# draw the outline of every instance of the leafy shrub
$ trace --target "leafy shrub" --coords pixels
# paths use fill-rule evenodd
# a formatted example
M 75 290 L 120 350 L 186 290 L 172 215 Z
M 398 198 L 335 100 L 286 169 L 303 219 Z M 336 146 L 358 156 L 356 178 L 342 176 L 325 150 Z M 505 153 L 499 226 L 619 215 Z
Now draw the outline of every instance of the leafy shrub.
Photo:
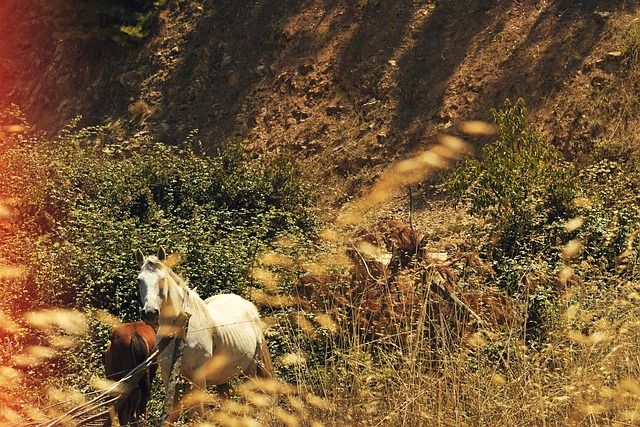
M 559 225 L 576 213 L 572 203 L 579 192 L 572 166 L 563 159 L 562 155 L 534 126 L 527 123 L 527 111 L 523 100 L 519 99 L 514 105 L 507 99 L 504 110 L 491 112 L 500 132 L 500 138 L 494 143 L 487 145 L 482 149 L 482 159 L 468 158 L 452 177 L 449 188 L 454 196 L 468 203 L 472 213 L 485 215 L 490 219 L 492 226 L 491 233 L 495 235 L 494 244 L 490 249 L 490 255 L 499 263 L 508 258 L 531 258 L 558 245 L 557 241 L 562 235 Z
M 16 225 L 19 229 L 13 238 L 10 251 L 30 272 L 19 288 L 4 289 L 7 294 L 20 294 L 13 302 L 32 308 L 52 304 L 69 307 L 106 309 L 126 320 L 138 319 L 139 298 L 135 280 L 137 266 L 132 255 L 137 247 L 151 253 L 159 244 L 185 255 L 184 270 L 178 269 L 203 296 L 225 291 L 241 292 L 248 281 L 247 272 L 259 247 L 283 232 L 302 234 L 313 230 L 314 220 L 305 209 L 310 199 L 307 189 L 300 182 L 297 166 L 285 155 L 276 156 L 268 163 L 250 163 L 240 141 L 229 141 L 215 158 L 198 157 L 192 151 L 169 148 L 158 143 L 145 152 L 122 155 L 120 149 L 93 143 L 103 138 L 98 128 L 65 131 L 53 141 L 36 135 L 1 146 L 0 158 L 10 172 L 0 177 L 1 196 L 19 196 Z
M 498 127 L 500 136 L 498 140 L 483 147 L 481 159 L 469 157 L 453 175 L 449 187 L 453 196 L 468 204 L 472 213 L 487 217 L 490 224 L 488 243 L 483 250 L 492 261 L 501 287 L 510 294 L 527 301 L 527 330 L 537 341 L 543 325 L 550 323 L 553 316 L 555 303 L 552 290 L 553 279 L 547 272 L 555 271 L 560 260 L 560 247 L 572 237 L 564 229 L 564 224 L 577 214 L 573 201 L 579 194 L 579 186 L 571 164 L 565 161 L 561 153 L 538 131 L 527 120 L 527 112 L 524 101 L 520 98 L 514 105 L 507 98 L 503 111 L 492 110 L 493 118 Z
M 598 151 L 600 157 L 576 173 L 556 148 L 531 125 L 527 124 L 527 111 L 521 99 L 514 105 L 507 99 L 504 111 L 493 111 L 494 119 L 500 131 L 500 137 L 495 143 L 484 146 L 481 159 L 470 158 L 453 174 L 449 187 L 454 197 L 467 203 L 473 213 L 488 217 L 491 227 L 484 252 L 492 260 L 501 286 L 511 294 L 528 301 L 528 328 L 532 331 L 551 327 L 558 297 L 554 289 L 559 269 L 569 262 L 581 280 L 599 284 L 617 284 L 622 279 L 637 280 L 638 246 L 637 237 L 640 214 L 638 195 L 639 171 L 637 162 L 626 156 L 611 158 L 609 149 L 604 147 Z M 569 260 L 562 257 L 561 250 L 567 242 L 574 239 L 580 243 L 580 251 Z M 578 226 L 566 227 L 568 221 L 575 218 Z
M 583 242 L 583 258 L 605 275 L 625 276 L 629 279 L 636 279 L 637 273 L 634 268 L 638 260 L 638 244 L 636 236 L 640 222 L 640 172 L 636 161 L 622 159 L 612 160 L 604 158 L 583 169 L 579 173 L 588 197 L 580 208 L 579 213 L 584 219 L 584 225 L 578 230 L 577 235 Z

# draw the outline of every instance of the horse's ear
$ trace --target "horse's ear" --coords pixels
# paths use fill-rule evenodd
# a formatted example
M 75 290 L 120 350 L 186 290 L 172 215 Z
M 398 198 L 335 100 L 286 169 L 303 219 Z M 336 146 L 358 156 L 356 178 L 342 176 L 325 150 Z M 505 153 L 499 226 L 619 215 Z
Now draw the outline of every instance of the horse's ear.
M 164 261 L 167 257 L 164 247 L 160 246 L 158 249 L 157 253 L 157 257 L 160 261 Z
M 142 266 L 143 265 L 145 256 L 141 249 L 138 249 L 135 254 L 136 261 L 137 261 L 140 266 Z

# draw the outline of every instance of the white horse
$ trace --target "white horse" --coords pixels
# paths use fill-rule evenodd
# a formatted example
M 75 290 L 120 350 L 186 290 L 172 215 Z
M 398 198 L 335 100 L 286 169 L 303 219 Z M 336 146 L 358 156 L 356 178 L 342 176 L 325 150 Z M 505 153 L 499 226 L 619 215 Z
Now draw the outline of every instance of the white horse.
M 188 313 L 190 317 L 181 364 L 180 374 L 201 390 L 205 390 L 207 384 L 218 386 L 218 391 L 222 394 L 228 391 L 228 382 L 243 375 L 250 377 L 273 378 L 273 368 L 270 355 L 263 335 L 258 311 L 252 303 L 235 294 L 223 294 L 210 297 L 204 301 L 164 262 L 167 258 L 165 250 L 161 247 L 155 256 L 145 256 L 141 250 L 136 251 L 136 259 L 141 267 L 138 278 L 145 322 L 157 329 L 157 343 L 174 330 L 173 322 L 181 313 Z M 171 368 L 171 358 L 175 345 L 175 340 L 158 356 L 165 391 L 169 386 L 169 379 Z M 199 412 L 204 414 L 204 405 L 200 401 Z

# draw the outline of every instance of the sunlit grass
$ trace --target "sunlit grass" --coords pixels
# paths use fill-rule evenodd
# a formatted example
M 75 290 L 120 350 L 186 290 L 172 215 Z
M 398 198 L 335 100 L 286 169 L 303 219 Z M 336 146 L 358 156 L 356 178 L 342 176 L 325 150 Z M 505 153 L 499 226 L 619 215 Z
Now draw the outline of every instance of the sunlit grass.
M 181 404 L 186 409 L 203 400 L 208 406 L 203 418 L 185 410 L 184 423 L 191 426 L 363 426 L 486 425 L 490 426 L 571 425 L 635 425 L 640 419 L 640 295 L 633 282 L 619 278 L 611 279 L 612 286 L 602 286 L 603 269 L 596 265 L 573 265 L 585 249 L 577 238 L 558 248 L 562 261 L 557 278 L 565 287 L 556 293 L 558 318 L 549 328 L 545 340 L 534 343 L 526 339 L 522 306 L 501 306 L 507 300 L 485 299 L 472 306 L 474 295 L 489 296 L 497 285 L 489 267 L 473 253 L 413 254 L 413 261 L 396 272 L 391 251 L 384 243 L 385 235 L 370 224 L 353 222 L 399 189 L 447 166 L 465 150 L 464 140 L 445 138 L 431 150 L 392 166 L 364 198 L 354 201 L 337 222 L 319 233 L 318 252 L 302 250 L 298 241 L 284 236 L 259 255 L 250 275 L 253 282 L 248 292 L 254 301 L 272 314 L 265 319 L 266 336 L 280 345 L 273 359 L 281 378 L 238 382 L 230 399 L 222 399 L 209 389 L 183 393 Z M 104 409 L 103 403 L 71 420 L 67 414 L 114 385 L 103 381 L 100 369 L 84 380 L 53 375 L 50 368 L 88 343 L 100 339 L 92 334 L 92 321 L 112 327 L 120 320 L 107 312 L 82 313 L 74 310 L 44 309 L 20 314 L 0 312 L 0 332 L 6 343 L 0 368 L 0 425 L 77 425 L 83 419 Z M 28 273 L 22 266 L 0 266 L 0 278 L 8 283 Z M 467 134 L 493 133 L 493 127 L 471 121 L 461 128 Z M 572 233 L 584 226 L 583 217 L 565 221 L 564 230 Z M 297 277 L 308 274 L 314 276 L 302 293 L 296 295 Z M 633 245 L 620 257 L 633 260 Z M 510 316 L 497 316 L 500 309 Z

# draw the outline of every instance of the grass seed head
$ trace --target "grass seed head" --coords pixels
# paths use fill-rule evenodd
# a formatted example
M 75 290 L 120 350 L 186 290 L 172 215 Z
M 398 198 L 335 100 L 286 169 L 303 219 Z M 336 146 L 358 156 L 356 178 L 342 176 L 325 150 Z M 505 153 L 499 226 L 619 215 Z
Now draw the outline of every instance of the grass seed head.
M 319 312 L 314 314 L 314 319 L 318 324 L 332 333 L 336 333 L 339 331 L 339 327 L 332 317 L 325 313 Z
M 0 265 L 0 279 L 18 279 L 26 276 L 26 268 L 19 266 L 14 266 Z
M 113 328 L 123 322 L 118 318 L 112 314 L 105 310 L 95 310 L 93 313 L 93 317 L 100 322 Z
M 303 262 L 302 267 L 307 273 L 321 275 L 328 274 L 329 271 L 326 265 L 324 265 L 321 263 L 314 262 L 310 262 L 308 263 L 304 263 Z
M 284 395 L 292 393 L 296 391 L 295 387 L 289 384 L 272 379 L 254 378 L 249 381 L 244 382 L 238 386 L 238 392 L 242 395 L 258 392 L 275 396 L 282 394 Z
M 306 402 L 310 405 L 319 409 L 324 410 L 330 410 L 332 407 L 331 403 L 327 400 L 319 397 L 311 393 L 307 393 L 305 397 Z
M 5 132 L 10 133 L 22 133 L 27 131 L 28 130 L 25 126 L 17 124 L 12 124 L 14 125 L 6 125 L 2 127 Z
M 285 255 L 272 251 L 265 251 L 259 256 L 258 260 L 261 265 L 268 266 L 279 266 L 287 268 L 291 268 L 295 266 L 295 262 L 289 257 Z
M 49 344 L 53 347 L 60 349 L 70 349 L 78 346 L 78 342 L 75 338 L 68 336 L 57 335 L 53 335 L 48 338 Z
M 45 332 L 52 332 L 58 329 L 70 335 L 85 336 L 88 332 L 89 328 L 87 320 L 81 313 L 73 310 L 51 309 L 28 313 L 25 316 L 25 320 L 33 326 Z
M 16 334 L 20 330 L 20 326 L 10 318 L 7 314 L 0 310 L 0 331 L 4 330 L 8 333 Z
M 582 248 L 582 242 L 578 239 L 574 239 L 570 241 L 563 247 L 562 252 L 563 257 L 567 260 L 573 259 L 575 257 L 581 252 Z
M 488 136 L 495 135 L 499 132 L 495 124 L 489 123 L 482 121 L 475 121 L 465 121 L 459 124 L 459 130 L 468 135 L 475 136 Z
M 328 242 L 337 243 L 341 243 L 343 240 L 343 234 L 334 229 L 330 228 L 325 228 L 319 232 L 319 237 L 323 240 Z
M 250 273 L 252 278 L 264 286 L 265 289 L 271 292 L 277 292 L 280 279 L 277 274 L 269 270 L 263 268 L 255 267 L 252 268 Z
M 467 344 L 471 347 L 475 349 L 479 349 L 484 347 L 488 344 L 485 338 L 484 337 L 482 332 L 477 332 L 468 337 L 467 340 Z
M 276 308 L 281 308 L 288 307 L 293 305 L 293 301 L 290 297 L 278 295 L 272 295 L 265 292 L 259 289 L 254 288 L 250 290 L 251 299 L 255 302 L 267 307 Z
M 496 373 L 494 373 L 491 377 L 491 383 L 495 386 L 504 386 L 506 383 L 506 379 L 503 375 Z
M 182 406 L 187 407 L 195 407 L 201 402 L 208 404 L 216 404 L 220 402 L 218 397 L 206 392 L 205 390 L 199 390 L 195 389 L 182 397 L 181 402 Z
M 578 229 L 583 225 L 584 225 L 584 218 L 582 217 L 576 217 L 566 222 L 564 228 L 567 233 L 568 233 L 572 232 Z
M 293 321 L 301 331 L 307 335 L 312 338 L 316 336 L 316 329 L 313 324 L 303 313 L 299 312 L 295 312 L 291 314 Z
M 280 363 L 285 366 L 302 365 L 306 364 L 306 358 L 303 354 L 299 353 L 287 353 L 280 357 Z
M 300 417 L 294 414 L 288 412 L 282 408 L 276 407 L 273 411 L 273 415 L 287 427 L 297 427 L 301 425 L 301 421 Z

